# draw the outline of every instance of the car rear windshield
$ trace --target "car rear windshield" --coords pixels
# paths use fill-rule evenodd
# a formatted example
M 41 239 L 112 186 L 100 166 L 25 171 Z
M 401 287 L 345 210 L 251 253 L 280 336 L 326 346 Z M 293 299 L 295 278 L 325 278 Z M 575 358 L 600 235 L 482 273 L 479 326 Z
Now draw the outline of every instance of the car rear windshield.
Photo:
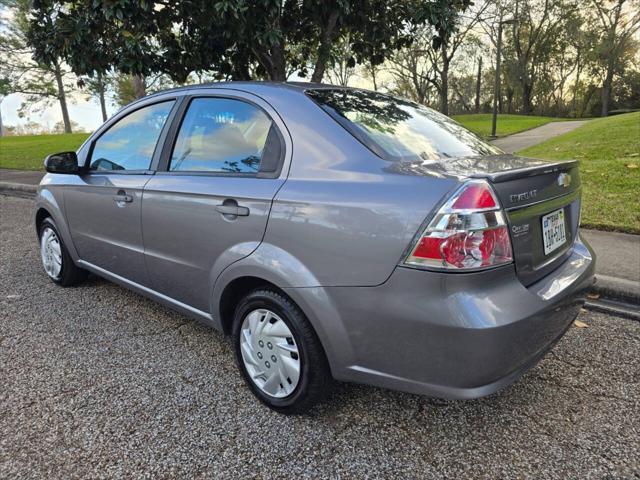
M 441 160 L 445 158 L 499 154 L 500 150 L 485 142 L 451 119 L 433 110 L 414 103 L 387 95 L 363 90 L 343 89 L 310 89 L 305 93 L 346 129 L 381 158 L 391 161 L 418 161 Z

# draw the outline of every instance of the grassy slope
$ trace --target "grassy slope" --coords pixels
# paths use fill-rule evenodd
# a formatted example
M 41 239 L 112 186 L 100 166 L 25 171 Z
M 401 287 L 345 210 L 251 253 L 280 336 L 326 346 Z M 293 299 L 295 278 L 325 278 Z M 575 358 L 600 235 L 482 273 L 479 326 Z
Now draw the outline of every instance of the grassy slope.
M 45 135 L 21 136 L 12 136 L 0 138 L 0 168 L 12 168 L 30 170 L 43 170 L 43 159 L 49 154 L 59 152 L 76 150 L 89 135 L 85 133 L 79 133 L 77 134 Z
M 593 120 L 576 130 L 517 153 L 528 156 L 555 159 L 577 159 L 581 161 L 581 175 L 584 188 L 583 199 L 582 225 L 600 229 L 625 231 L 640 234 L 640 144 L 640 112 Z
M 552 121 L 561 121 L 561 119 L 549 117 L 502 114 L 497 117 L 497 136 L 504 136 L 531 129 L 543 125 Z M 454 115 L 453 118 L 467 128 L 482 137 L 489 137 L 491 132 L 492 114 L 469 114 L 467 115 Z

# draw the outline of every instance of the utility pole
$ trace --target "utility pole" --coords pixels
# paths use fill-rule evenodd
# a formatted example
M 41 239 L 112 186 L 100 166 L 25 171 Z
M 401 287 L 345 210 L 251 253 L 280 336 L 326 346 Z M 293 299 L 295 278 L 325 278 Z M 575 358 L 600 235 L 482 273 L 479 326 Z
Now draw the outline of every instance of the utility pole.
M 501 52 L 502 30 L 503 25 L 516 23 L 514 19 L 510 19 L 508 20 L 500 21 L 498 25 L 498 30 L 496 46 L 496 57 L 495 80 L 493 104 L 492 128 L 491 133 L 491 138 L 496 138 L 497 115 L 498 111 L 498 103 L 500 96 L 500 74 Z

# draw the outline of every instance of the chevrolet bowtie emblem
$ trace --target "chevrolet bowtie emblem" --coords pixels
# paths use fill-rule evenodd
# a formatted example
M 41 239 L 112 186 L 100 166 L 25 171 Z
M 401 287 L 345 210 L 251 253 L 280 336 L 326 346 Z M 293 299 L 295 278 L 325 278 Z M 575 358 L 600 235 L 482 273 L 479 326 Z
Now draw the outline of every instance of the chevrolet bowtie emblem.
M 561 173 L 558 177 L 557 181 L 559 186 L 567 188 L 571 183 L 571 179 L 572 181 L 570 174 L 566 173 Z

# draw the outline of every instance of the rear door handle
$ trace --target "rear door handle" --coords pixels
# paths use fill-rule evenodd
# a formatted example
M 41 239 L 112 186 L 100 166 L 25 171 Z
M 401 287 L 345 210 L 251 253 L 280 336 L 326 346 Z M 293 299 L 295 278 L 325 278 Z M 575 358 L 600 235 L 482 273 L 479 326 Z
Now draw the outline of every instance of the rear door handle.
M 247 216 L 251 213 L 248 207 L 240 206 L 236 204 L 222 204 L 216 206 L 215 210 L 221 214 L 235 217 L 236 216 Z

